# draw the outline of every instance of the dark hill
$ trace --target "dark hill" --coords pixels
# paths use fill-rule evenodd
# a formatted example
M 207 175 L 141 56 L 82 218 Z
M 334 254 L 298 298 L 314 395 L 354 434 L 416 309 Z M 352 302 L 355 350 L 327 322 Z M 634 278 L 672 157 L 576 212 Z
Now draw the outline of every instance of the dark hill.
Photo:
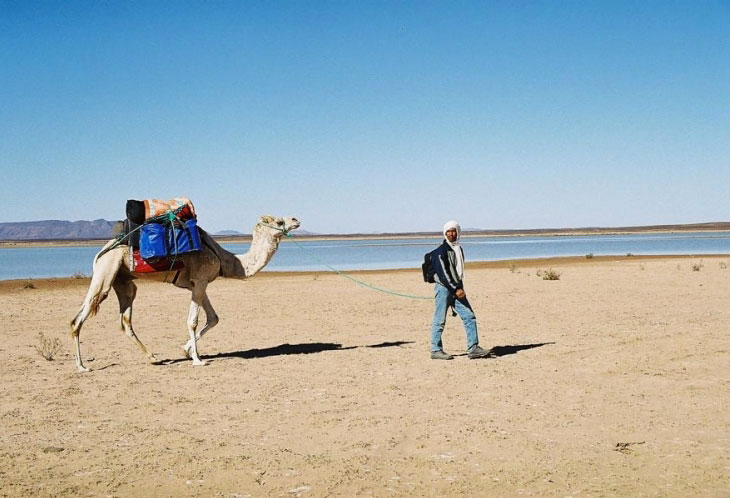
M 107 239 L 112 237 L 112 231 L 116 221 L 109 221 L 101 219 L 90 221 L 78 221 L 48 220 L 28 222 L 18 222 L 0 223 L 0 240 L 30 240 L 53 239 Z

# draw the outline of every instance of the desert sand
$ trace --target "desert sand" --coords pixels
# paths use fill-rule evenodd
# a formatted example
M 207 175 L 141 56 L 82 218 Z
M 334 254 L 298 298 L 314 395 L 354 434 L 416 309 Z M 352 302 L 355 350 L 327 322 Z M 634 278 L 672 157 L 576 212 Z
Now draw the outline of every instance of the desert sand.
M 332 273 L 278 274 L 264 272 L 247 281 L 217 280 L 208 291 L 222 322 L 199 343 L 206 367 L 193 367 L 182 353 L 189 293 L 160 282 L 140 281 L 133 321 L 139 337 L 163 361 L 152 366 L 119 328 L 116 298 L 112 295 L 82 330 L 82 352 L 90 373 L 75 372 L 68 325 L 84 298 L 88 278 L 0 282 L 0 307 L 3 319 L 0 410 L 0 496 L 314 496 L 707 496 L 730 497 L 730 257 L 725 257 L 699 258 L 596 258 L 468 266 L 467 292 L 477 314 L 481 346 L 494 349 L 490 359 L 468 360 L 461 321 L 448 317 L 444 349 L 457 355 L 454 361 L 429 360 L 428 341 L 433 302 L 378 293 Z M 361 272 L 353 276 L 376 286 L 408 294 L 430 297 L 432 290 L 415 271 Z M 52 362 L 44 359 L 36 350 L 39 333 L 63 343 Z M 558 281 L 543 280 L 535 274 L 551 267 L 562 275 Z

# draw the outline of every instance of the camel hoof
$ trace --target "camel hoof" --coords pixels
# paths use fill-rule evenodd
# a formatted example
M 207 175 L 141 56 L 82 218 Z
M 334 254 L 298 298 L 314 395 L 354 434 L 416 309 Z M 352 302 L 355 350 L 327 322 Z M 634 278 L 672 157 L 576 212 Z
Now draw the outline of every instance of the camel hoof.
M 150 363 L 153 364 L 159 364 L 160 362 L 160 361 L 154 354 L 150 354 L 149 359 Z
M 77 370 L 79 373 L 83 373 L 90 372 L 90 369 L 82 365 L 77 365 Z
M 208 362 L 204 360 L 193 360 L 193 366 L 204 366 L 208 365 Z

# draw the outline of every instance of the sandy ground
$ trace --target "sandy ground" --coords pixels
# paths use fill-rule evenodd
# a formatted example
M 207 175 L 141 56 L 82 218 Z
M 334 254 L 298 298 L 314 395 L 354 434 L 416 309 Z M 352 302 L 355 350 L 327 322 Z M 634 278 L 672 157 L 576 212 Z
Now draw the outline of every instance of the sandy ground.
M 159 282 L 140 282 L 134 321 L 139 337 L 164 361 L 152 366 L 119 329 L 116 300 L 113 295 L 82 331 L 82 352 L 92 373 L 75 372 L 68 325 L 85 295 L 87 279 L 0 282 L 0 306 L 5 327 L 0 372 L 3 382 L 0 398 L 0 496 L 562 496 L 730 496 L 730 258 L 704 258 L 699 272 L 691 269 L 700 258 L 621 258 L 525 263 L 511 269 L 505 264 L 468 267 L 467 290 L 478 316 L 482 346 L 494 348 L 492 358 L 470 361 L 464 354 L 464 333 L 458 318 L 449 318 L 444 338 L 446 349 L 458 355 L 454 361 L 429 360 L 428 341 L 432 302 L 400 298 L 370 290 L 334 274 L 259 275 L 246 282 L 218 280 L 208 292 L 222 320 L 201 342 L 201 353 L 210 365 L 195 368 L 182 355 L 189 294 Z M 358 273 L 370 284 L 415 295 L 432 293 L 417 271 Z M 63 343 L 54 361 L 45 361 L 36 350 L 39 333 Z M 544 281 L 535 274 L 551 266 L 562 274 L 559 281 Z

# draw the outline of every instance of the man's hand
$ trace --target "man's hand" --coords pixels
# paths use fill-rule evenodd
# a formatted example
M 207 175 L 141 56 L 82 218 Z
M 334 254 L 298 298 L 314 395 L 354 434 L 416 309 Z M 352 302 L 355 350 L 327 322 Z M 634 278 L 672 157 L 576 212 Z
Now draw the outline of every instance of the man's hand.
M 464 290 L 462 289 L 457 289 L 455 293 L 456 297 L 459 299 L 464 299 L 466 295 Z

